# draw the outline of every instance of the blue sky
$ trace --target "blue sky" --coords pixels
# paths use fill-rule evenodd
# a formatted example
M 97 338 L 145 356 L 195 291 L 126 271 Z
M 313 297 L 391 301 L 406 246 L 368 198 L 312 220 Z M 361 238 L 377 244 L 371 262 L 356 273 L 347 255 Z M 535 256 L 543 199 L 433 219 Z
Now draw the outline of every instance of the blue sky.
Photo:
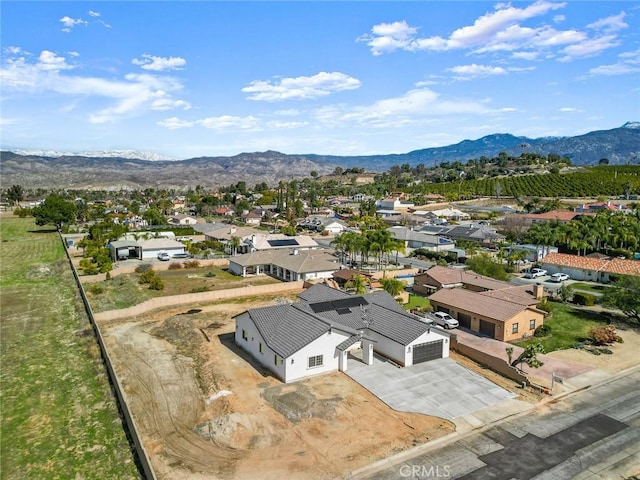
M 351 155 L 403 153 L 422 148 L 444 146 L 494 133 L 509 133 L 531 137 L 577 135 L 640 120 L 640 1 L 544 1 L 532 2 L 436 1 L 246 2 L 165 2 L 1 1 L 1 148 L 74 152 L 98 150 L 132 149 L 180 159 L 206 155 L 229 156 L 244 152 L 275 150 L 285 153 Z

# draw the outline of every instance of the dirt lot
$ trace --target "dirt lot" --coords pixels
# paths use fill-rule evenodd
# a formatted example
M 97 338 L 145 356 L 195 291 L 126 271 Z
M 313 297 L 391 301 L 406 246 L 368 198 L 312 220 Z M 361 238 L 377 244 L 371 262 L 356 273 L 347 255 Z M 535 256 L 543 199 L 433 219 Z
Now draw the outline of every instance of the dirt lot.
M 260 479 L 314 479 L 335 478 L 374 461 L 454 431 L 453 424 L 441 419 L 422 415 L 395 412 L 345 375 L 338 372 L 287 385 L 261 371 L 233 342 L 234 315 L 250 308 L 271 303 L 264 300 L 260 302 L 210 305 L 199 310 L 175 309 L 102 325 L 107 343 L 156 471 L 159 478 L 232 479 L 255 479 L 258 471 Z

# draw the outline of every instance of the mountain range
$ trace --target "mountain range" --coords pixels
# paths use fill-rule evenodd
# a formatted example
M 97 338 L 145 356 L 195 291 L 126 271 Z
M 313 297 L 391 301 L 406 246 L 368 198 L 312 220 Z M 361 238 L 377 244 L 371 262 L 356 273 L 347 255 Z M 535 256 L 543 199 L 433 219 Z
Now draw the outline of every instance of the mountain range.
M 580 136 L 530 139 L 509 134 L 493 134 L 474 140 L 465 140 L 454 145 L 417 150 L 402 154 L 359 156 L 332 156 L 311 154 L 293 155 L 273 151 L 245 153 L 229 157 L 201 157 L 182 160 L 166 160 L 154 154 L 130 151 L 92 152 L 73 154 L 17 150 L 0 152 L 0 175 L 4 186 L 17 184 L 26 188 L 135 189 L 148 187 L 181 189 L 198 185 L 211 188 L 244 181 L 251 185 L 263 181 L 272 185 L 282 181 L 308 176 L 314 170 L 320 175 L 332 173 L 338 165 L 343 168 L 362 168 L 370 172 L 382 172 L 397 164 L 435 166 L 442 162 L 459 161 L 463 163 L 471 159 L 496 157 L 501 151 L 515 157 L 524 152 L 559 155 L 570 158 L 575 165 L 592 165 L 605 158 L 612 164 L 638 163 L 640 159 L 640 122 L 628 122 L 621 127 L 609 130 L 594 131 Z

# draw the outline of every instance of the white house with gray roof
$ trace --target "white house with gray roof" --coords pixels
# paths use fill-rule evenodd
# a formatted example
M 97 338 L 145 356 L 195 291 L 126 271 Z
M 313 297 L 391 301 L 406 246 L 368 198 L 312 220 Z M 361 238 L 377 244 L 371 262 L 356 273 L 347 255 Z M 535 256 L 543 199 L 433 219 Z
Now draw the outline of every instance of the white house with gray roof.
M 229 271 L 236 275 L 246 277 L 252 275 L 269 275 L 283 281 L 313 280 L 331 278 L 334 272 L 340 268 L 337 258 L 327 251 L 323 250 L 300 250 L 293 248 L 289 250 L 275 250 L 257 251 L 229 258 Z
M 346 371 L 348 363 L 348 351 L 362 347 L 362 361 L 369 365 L 373 363 L 374 352 L 404 367 L 449 356 L 449 337 L 447 332 L 423 322 L 419 317 L 406 312 L 387 292 L 379 291 L 360 296 L 353 295 L 319 284 L 301 292 L 298 303 L 253 309 L 236 316 L 235 342 L 248 352 L 261 364 L 284 382 L 289 382 L 320 374 L 336 371 Z

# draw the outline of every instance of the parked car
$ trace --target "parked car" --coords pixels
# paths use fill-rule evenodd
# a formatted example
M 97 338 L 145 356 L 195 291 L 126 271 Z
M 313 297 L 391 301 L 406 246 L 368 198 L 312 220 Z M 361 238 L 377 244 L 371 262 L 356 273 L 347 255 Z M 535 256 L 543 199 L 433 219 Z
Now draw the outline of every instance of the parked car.
M 552 282 L 560 283 L 561 282 L 570 279 L 569 275 L 565 273 L 555 273 L 551 275 L 550 280 Z
M 173 258 L 179 259 L 184 258 L 191 258 L 191 255 L 187 253 L 177 253 L 173 255 Z
M 161 261 L 169 261 L 170 259 L 170 257 L 168 253 L 166 252 L 159 252 L 157 256 L 157 258 Z
M 435 323 L 447 329 L 457 328 L 459 326 L 459 322 L 447 313 L 438 311 L 433 314 L 434 319 Z
M 524 276 L 526 278 L 535 278 L 545 276 L 549 273 L 545 270 L 540 268 L 532 268 L 526 272 Z

